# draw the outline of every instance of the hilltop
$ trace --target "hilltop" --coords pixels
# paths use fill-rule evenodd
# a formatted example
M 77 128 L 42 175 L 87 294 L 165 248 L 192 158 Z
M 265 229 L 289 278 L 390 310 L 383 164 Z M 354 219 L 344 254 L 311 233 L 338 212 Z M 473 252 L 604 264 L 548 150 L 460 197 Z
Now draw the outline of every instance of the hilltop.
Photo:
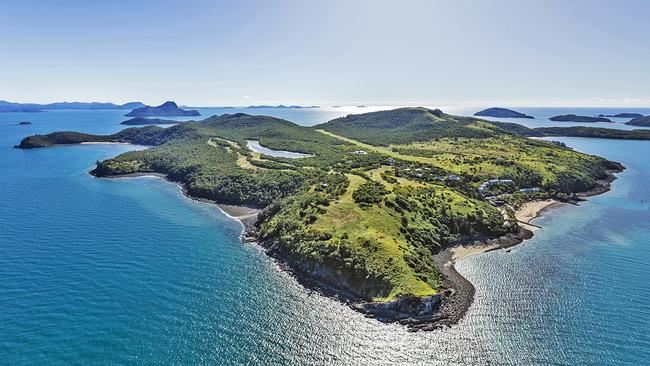
M 184 110 L 179 108 L 175 102 L 171 101 L 168 101 L 156 107 L 149 106 L 145 106 L 133 109 L 133 110 L 124 116 L 131 117 L 137 117 L 160 116 L 200 116 L 199 112 L 195 110 Z
M 354 304 L 355 308 L 388 321 L 401 320 L 416 328 L 433 327 L 425 324 L 451 324 L 462 316 L 461 303 L 449 289 L 450 284 L 432 259 L 432 255 L 458 243 L 506 236 L 521 241 L 521 231 L 512 210 L 528 200 L 548 198 L 568 200 L 576 193 L 598 188 L 611 170 L 621 170 L 620 165 L 601 158 L 576 152 L 553 143 L 526 138 L 497 125 L 471 117 L 460 117 L 425 108 L 403 108 L 397 110 L 369 113 L 341 118 L 310 128 L 277 118 L 239 113 L 222 115 L 162 128 L 155 126 L 126 129 L 113 135 L 91 135 L 72 132 L 62 132 L 26 137 L 19 146 L 28 148 L 89 141 L 126 142 L 153 146 L 149 149 L 129 152 L 98 163 L 92 174 L 101 177 L 113 177 L 137 173 L 159 173 L 182 185 L 188 195 L 222 204 L 240 205 L 261 209 L 256 222 L 247 224 L 247 236 L 253 236 L 269 254 L 288 266 L 302 283 Z M 247 140 L 256 140 L 265 148 L 305 153 L 306 157 L 293 159 L 259 154 L 247 148 Z M 495 179 L 505 183 L 486 187 L 485 183 Z M 496 195 L 507 204 L 502 205 L 495 201 Z
M 358 140 L 365 143 L 374 144 L 385 146 L 391 144 L 406 143 L 420 141 L 427 141 L 440 137 L 456 137 L 479 138 L 490 137 L 503 132 L 488 122 L 474 118 L 449 115 L 438 109 L 431 109 L 416 107 L 351 115 L 333 120 L 315 127 L 327 131 Z

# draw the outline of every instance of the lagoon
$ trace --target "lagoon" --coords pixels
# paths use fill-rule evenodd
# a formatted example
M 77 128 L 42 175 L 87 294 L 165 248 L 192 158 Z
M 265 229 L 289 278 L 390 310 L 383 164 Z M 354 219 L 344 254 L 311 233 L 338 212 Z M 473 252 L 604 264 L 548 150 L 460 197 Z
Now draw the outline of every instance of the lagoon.
M 313 155 L 288 151 L 276 150 L 271 149 L 260 145 L 259 141 L 247 140 L 247 145 L 248 149 L 261 154 L 276 157 L 294 159 L 305 158 Z

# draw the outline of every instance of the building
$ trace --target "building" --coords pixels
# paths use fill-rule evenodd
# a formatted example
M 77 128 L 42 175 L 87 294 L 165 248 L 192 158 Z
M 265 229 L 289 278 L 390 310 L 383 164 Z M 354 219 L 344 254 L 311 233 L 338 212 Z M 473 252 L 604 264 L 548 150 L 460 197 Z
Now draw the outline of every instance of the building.
M 514 181 L 510 179 L 491 179 L 479 185 L 478 191 L 482 194 L 485 189 L 494 185 L 501 184 L 514 184 Z
M 536 187 L 529 187 L 525 188 L 519 189 L 519 192 L 526 193 L 535 193 L 540 191 L 540 188 Z

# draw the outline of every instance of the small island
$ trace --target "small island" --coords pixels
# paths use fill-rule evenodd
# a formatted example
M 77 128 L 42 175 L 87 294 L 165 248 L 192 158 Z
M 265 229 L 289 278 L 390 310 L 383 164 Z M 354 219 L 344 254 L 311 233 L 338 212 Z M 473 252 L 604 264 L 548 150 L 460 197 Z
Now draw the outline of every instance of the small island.
M 246 107 L 246 109 L 314 109 L 319 108 L 321 107 L 315 105 L 309 106 L 290 105 L 288 106 L 284 105 L 280 104 L 282 105 L 251 105 Z
M 600 114 L 599 117 L 619 118 L 628 118 L 632 119 L 634 118 L 638 118 L 645 117 L 641 114 L 635 113 L 620 113 L 618 114 L 610 115 L 606 115 Z
M 247 207 L 243 239 L 256 242 L 271 256 L 286 266 L 302 284 L 345 302 L 354 309 L 384 322 L 398 322 L 414 330 L 431 330 L 458 322 L 473 300 L 473 286 L 446 263 L 453 261 L 450 250 L 476 242 L 475 247 L 497 249 L 514 245 L 532 236 L 516 211 L 530 201 L 577 201 L 581 191 L 586 194 L 604 192 L 614 173 L 624 169 L 620 164 L 565 148 L 560 144 L 527 138 L 525 134 L 544 135 L 541 131 L 510 123 L 485 121 L 477 118 L 456 116 L 425 108 L 402 108 L 393 110 L 351 115 L 308 128 L 279 118 L 240 113 L 217 116 L 163 128 L 158 126 L 132 127 L 111 135 L 93 135 L 74 132 L 61 132 L 25 137 L 17 148 L 34 148 L 86 142 L 123 142 L 152 146 L 146 150 L 130 151 L 98 163 L 91 173 L 98 177 L 116 177 L 156 173 L 182 185 L 187 196 L 226 205 Z
M 176 103 L 172 101 L 168 101 L 158 106 L 153 107 L 151 106 L 145 106 L 134 109 L 130 112 L 124 115 L 130 117 L 138 117 L 161 116 L 200 116 L 199 112 L 195 110 L 184 110 L 179 108 Z
M 33 123 L 29 121 L 22 121 L 17 124 L 19 125 L 30 125 Z
M 169 120 L 156 118 L 135 117 L 128 120 L 122 122 L 119 124 L 126 125 L 156 125 L 175 124 L 183 122 L 181 121 Z
M 501 118 L 519 118 L 534 119 L 534 117 L 529 115 L 524 114 L 510 109 L 504 108 L 492 107 L 494 108 L 489 108 L 475 113 L 474 116 L 490 117 Z
M 629 125 L 638 126 L 642 126 L 646 127 L 650 126 L 650 116 L 640 116 L 642 117 L 635 118 L 625 124 Z
M 595 122 L 607 122 L 609 123 L 613 122 L 609 119 L 604 117 L 599 117 L 583 116 L 572 114 L 563 115 L 555 116 L 550 118 L 551 121 L 566 122 L 590 122 L 588 123 Z

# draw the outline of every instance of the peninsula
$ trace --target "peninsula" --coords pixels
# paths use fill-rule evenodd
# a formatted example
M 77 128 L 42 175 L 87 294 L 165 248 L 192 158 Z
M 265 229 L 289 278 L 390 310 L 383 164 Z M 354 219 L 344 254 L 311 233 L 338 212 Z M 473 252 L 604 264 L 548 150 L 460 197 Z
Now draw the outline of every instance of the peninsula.
M 597 117 L 583 116 L 572 114 L 563 115 L 555 116 L 550 118 L 551 121 L 568 122 L 613 122 L 609 119 L 604 117 Z
M 179 108 L 175 102 L 171 101 L 168 101 L 156 107 L 149 106 L 145 106 L 134 109 L 130 112 L 124 115 L 130 117 L 137 117 L 160 116 L 200 116 L 199 112 L 195 110 L 184 110 Z
M 268 254 L 287 266 L 302 284 L 344 301 L 354 308 L 382 321 L 397 321 L 415 330 L 428 330 L 457 322 L 472 301 L 473 290 L 468 282 L 432 257 L 448 248 L 496 238 L 499 245 L 512 245 L 531 235 L 514 212 L 527 202 L 552 199 L 562 201 L 576 200 L 579 192 L 602 192 L 612 178 L 612 173 L 624 169 L 620 164 L 595 156 L 579 153 L 555 143 L 524 137 L 525 127 L 513 124 L 494 123 L 472 117 L 461 117 L 426 108 L 402 108 L 394 110 L 352 115 L 312 127 L 303 127 L 282 119 L 240 113 L 217 116 L 164 128 L 156 126 L 129 128 L 112 135 L 92 135 L 74 132 L 61 132 L 24 138 L 18 147 L 31 148 L 86 142 L 125 142 L 152 146 L 147 150 L 131 151 L 97 163 L 91 174 L 100 177 L 118 177 L 127 175 L 158 173 L 182 185 L 187 195 L 221 204 L 243 206 L 260 210 L 256 216 L 246 211 L 244 237 L 258 242 Z M 268 151 L 278 150 L 302 153 L 292 158 L 262 154 L 247 148 L 249 141 L 256 141 Z
M 492 107 L 494 108 L 489 108 L 475 113 L 474 116 L 492 117 L 501 118 L 519 118 L 534 119 L 534 117 L 529 115 L 524 114 L 510 109 L 504 108 Z

